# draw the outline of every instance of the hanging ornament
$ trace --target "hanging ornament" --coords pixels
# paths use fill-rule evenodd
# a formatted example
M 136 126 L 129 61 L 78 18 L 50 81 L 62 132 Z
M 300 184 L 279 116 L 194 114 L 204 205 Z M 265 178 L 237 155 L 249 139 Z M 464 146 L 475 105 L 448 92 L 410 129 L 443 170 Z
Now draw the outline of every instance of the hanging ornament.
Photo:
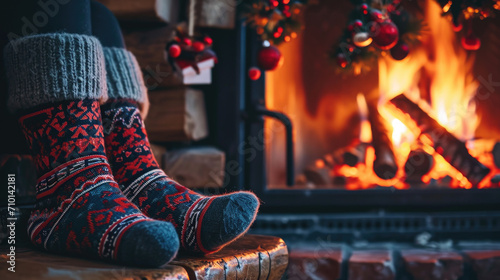
M 203 51 L 205 48 L 205 47 L 204 43 L 197 41 L 193 43 L 192 42 L 192 46 L 194 50 L 194 51 L 199 52 Z
M 211 49 L 210 45 L 206 43 L 206 38 L 210 38 L 202 34 L 189 35 L 184 25 L 180 25 L 172 32 L 171 39 L 165 47 L 168 62 L 174 71 L 176 78 L 180 80 L 183 84 L 204 84 L 211 83 L 211 70 L 217 62 L 217 56 Z
M 347 58 L 346 57 L 343 53 L 339 53 L 337 56 L 337 64 L 342 68 L 346 68 L 348 64 Z
M 266 71 L 271 70 L 275 70 L 282 62 L 282 57 L 281 53 L 276 47 L 272 46 L 264 46 L 258 51 L 257 56 L 257 63 L 259 67 L 260 68 Z
M 259 68 L 255 67 L 251 67 L 248 71 L 248 75 L 251 80 L 258 80 L 260 78 L 261 74 L 261 72 Z
M 454 32 L 458 32 L 462 30 L 463 28 L 463 27 L 462 23 L 458 22 L 458 23 L 453 22 L 452 24 L 452 28 Z
M 192 43 L 191 39 L 187 38 L 183 38 L 182 43 L 187 46 L 191 46 L 192 44 Z
M 207 36 L 205 36 L 203 40 L 205 44 L 209 46 L 212 45 L 213 41 L 213 39 L 211 37 Z
M 360 5 L 360 10 L 361 10 L 363 14 L 367 15 L 368 13 L 368 5 L 365 3 L 364 3 Z
M 354 27 L 354 30 L 358 30 L 363 26 L 363 22 L 362 21 L 358 19 L 357 21 L 356 19 L 353 23 Z
M 360 32 L 355 34 L 354 34 L 352 39 L 355 46 L 360 47 L 360 48 L 369 46 L 372 43 L 373 39 L 369 36 L 368 32 Z
M 173 58 L 176 58 L 180 56 L 181 52 L 181 47 L 177 44 L 173 44 L 169 47 L 168 51 L 168 55 Z
M 384 21 L 384 22 L 372 25 L 370 29 L 373 39 L 375 45 L 382 50 L 388 50 L 392 48 L 397 43 L 399 36 L 399 32 L 397 26 L 391 21 Z
M 375 22 L 382 22 L 384 21 L 384 17 L 383 13 L 379 10 L 375 9 L 371 9 L 370 14 L 370 19 Z
M 363 72 L 370 71 L 376 67 L 377 59 L 385 55 L 391 50 L 391 54 L 395 59 L 400 60 L 405 58 L 409 54 L 410 48 L 409 44 L 417 44 L 420 40 L 420 33 L 423 27 L 423 20 L 413 14 L 406 11 L 400 0 L 384 1 L 368 1 L 350 0 L 354 5 L 358 5 L 349 15 L 348 24 L 336 46 L 331 49 L 329 55 L 339 71 L 345 73 L 351 72 L 351 74 L 358 75 Z
M 474 51 L 479 49 L 481 45 L 481 43 L 480 39 L 471 32 L 470 33 L 463 37 L 462 36 L 461 42 L 462 46 L 465 50 L 469 50 Z
M 396 60 L 402 60 L 407 57 L 407 56 L 409 53 L 409 47 L 406 43 L 402 42 L 398 42 L 390 51 L 392 57 Z

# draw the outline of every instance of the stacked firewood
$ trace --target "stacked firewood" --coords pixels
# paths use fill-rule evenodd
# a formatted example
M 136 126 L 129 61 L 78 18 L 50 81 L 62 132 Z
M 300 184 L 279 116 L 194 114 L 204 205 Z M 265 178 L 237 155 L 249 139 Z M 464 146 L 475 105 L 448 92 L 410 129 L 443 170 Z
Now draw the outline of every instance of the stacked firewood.
M 157 160 L 169 176 L 183 184 L 193 188 L 214 187 L 222 187 L 224 179 L 225 153 L 213 147 L 195 147 L 190 144 L 208 137 L 209 132 L 207 122 L 207 116 L 204 99 L 204 93 L 200 90 L 191 88 L 184 84 L 181 76 L 167 59 L 166 50 L 167 45 L 173 38 L 174 31 L 179 24 L 178 19 L 193 16 L 187 14 L 187 7 L 188 1 L 172 0 L 148 0 L 144 1 L 126 0 L 99 0 L 113 12 L 120 22 L 127 47 L 135 56 L 143 72 L 145 84 L 148 89 L 150 108 L 145 124 L 149 139 L 154 144 L 153 148 Z M 196 5 L 196 27 L 234 28 L 235 5 L 229 1 L 193 0 Z M 225 14 L 225 18 L 214 17 L 214 9 Z M 166 149 L 166 147 L 184 147 L 181 149 Z

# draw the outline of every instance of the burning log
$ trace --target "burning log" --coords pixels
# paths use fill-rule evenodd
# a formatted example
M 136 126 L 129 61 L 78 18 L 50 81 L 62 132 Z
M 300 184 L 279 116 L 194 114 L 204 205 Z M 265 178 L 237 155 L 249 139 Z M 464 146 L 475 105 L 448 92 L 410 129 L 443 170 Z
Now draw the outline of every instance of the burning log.
M 368 145 L 367 143 L 359 143 L 357 145 L 345 148 L 338 151 L 334 153 L 334 157 L 335 163 L 339 165 L 344 164 L 345 164 L 352 167 L 356 166 L 358 163 L 363 163 L 365 162 L 366 152 Z
M 414 181 L 420 181 L 423 175 L 427 174 L 431 170 L 434 165 L 434 161 L 433 156 L 423 150 L 424 149 L 419 149 L 421 148 L 411 151 L 405 164 L 404 168 L 407 180 Z
M 369 105 L 369 112 L 368 117 L 371 125 L 372 137 L 372 144 L 375 151 L 375 159 L 373 163 L 373 169 L 376 175 L 382 179 L 386 179 L 386 180 L 394 178 L 398 170 L 398 167 L 395 158 L 393 150 L 392 143 L 388 135 L 388 131 L 382 118 L 376 106 L 377 105 Z
M 319 159 L 312 165 L 305 168 L 304 173 L 305 178 L 306 177 L 307 181 L 312 183 L 315 185 L 319 186 L 324 185 L 328 185 L 331 183 L 332 179 L 330 175 L 330 169 L 326 166 L 324 161 L 320 159 Z
M 495 166 L 499 168 L 500 168 L 500 142 L 496 142 L 494 146 L 492 152 L 492 154 Z
M 477 185 L 491 170 L 485 166 L 472 156 L 469 153 L 464 143 L 457 138 L 443 127 L 434 119 L 426 113 L 416 104 L 410 100 L 403 94 L 402 94 L 389 101 L 404 113 L 408 114 L 415 122 L 421 130 L 421 133 L 427 135 L 433 142 L 435 150 L 448 162 L 466 177 L 472 185 Z

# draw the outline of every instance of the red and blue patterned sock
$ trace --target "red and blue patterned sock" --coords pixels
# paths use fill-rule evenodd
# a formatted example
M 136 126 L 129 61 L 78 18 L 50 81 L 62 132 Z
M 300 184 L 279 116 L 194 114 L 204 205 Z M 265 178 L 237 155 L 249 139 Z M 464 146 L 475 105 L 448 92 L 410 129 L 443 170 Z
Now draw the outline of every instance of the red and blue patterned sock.
M 177 233 L 170 223 L 150 219 L 125 197 L 114 180 L 106 157 L 99 103 L 97 99 L 102 95 L 106 87 L 103 53 L 99 42 L 93 37 L 81 35 L 59 33 L 28 36 L 9 43 L 4 51 L 9 87 L 9 106 L 21 116 L 19 121 L 34 158 L 40 176 L 36 186 L 36 204 L 28 223 L 28 233 L 34 245 L 55 253 L 99 258 L 127 265 L 157 267 L 169 262 L 176 255 L 179 245 Z
M 20 117 L 20 123 L 34 157 L 39 174 L 45 174 L 40 177 L 36 186 L 37 204 L 29 220 L 28 233 L 34 244 L 52 252 L 80 255 L 118 261 L 123 264 L 156 267 L 169 262 L 176 254 L 179 244 L 177 235 L 171 224 L 153 220 L 143 215 L 139 209 L 125 197 L 114 180 L 105 153 L 103 135 L 98 102 L 93 100 L 80 100 L 60 102 Z
M 215 252 L 236 239 L 247 231 L 255 218 L 259 206 L 259 202 L 256 196 L 249 192 L 239 192 L 218 196 L 203 196 L 179 184 L 167 176 L 159 167 L 151 151 L 141 116 L 133 100 L 117 99 L 111 100 L 101 107 L 104 127 L 106 151 L 115 177 L 126 196 L 134 203 L 148 216 L 152 218 L 171 222 L 179 235 L 181 243 L 181 249 L 188 252 L 206 254 Z

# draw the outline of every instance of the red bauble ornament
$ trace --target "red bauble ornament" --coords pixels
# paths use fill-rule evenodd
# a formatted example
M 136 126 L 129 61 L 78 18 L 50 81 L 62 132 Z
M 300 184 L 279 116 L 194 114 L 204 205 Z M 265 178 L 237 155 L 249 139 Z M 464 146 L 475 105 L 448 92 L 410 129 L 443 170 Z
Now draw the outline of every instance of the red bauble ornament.
M 355 28 L 359 28 L 363 26 L 363 22 L 362 21 L 358 19 L 357 21 L 356 19 L 353 23 Z
M 398 29 L 396 25 L 390 21 L 386 21 L 381 23 L 372 25 L 370 29 L 371 35 L 373 39 L 374 44 L 379 48 L 383 50 L 388 50 L 395 46 L 398 41 L 399 33 Z
M 402 60 L 408 56 L 410 50 L 408 45 L 407 44 L 403 42 L 400 42 L 394 46 L 390 51 L 392 57 L 396 60 Z
M 462 23 L 454 23 L 452 24 L 453 28 L 452 26 L 454 32 L 458 32 L 462 30 L 463 28 L 463 27 Z
M 375 9 L 372 9 L 370 12 L 370 17 L 372 21 L 378 22 L 382 22 L 384 21 L 384 17 L 383 13 L 379 10 Z
M 481 43 L 480 39 L 473 34 L 471 33 L 470 33 L 461 38 L 461 43 L 464 49 L 469 50 L 477 50 L 480 48 L 481 44 Z
M 355 31 L 359 31 L 359 29 L 363 26 L 363 22 L 362 21 L 358 19 L 359 20 L 355 20 L 348 25 L 347 29 L 351 32 Z
M 272 7 L 274 8 L 279 6 L 279 1 L 275 0 L 270 0 L 269 2 Z
M 204 50 L 205 49 L 205 45 L 201 42 L 200 42 L 197 41 L 192 44 L 193 49 L 197 52 L 200 52 Z
M 366 47 L 371 44 L 373 40 L 369 35 L 367 32 L 360 32 L 355 34 L 354 33 L 352 40 L 353 42 L 356 46 L 361 48 Z
M 191 46 L 192 44 L 192 43 L 191 39 L 187 38 L 185 38 L 182 40 L 183 44 L 184 44 L 188 46 Z
M 170 57 L 175 58 L 179 57 L 181 53 L 181 47 L 179 45 L 175 44 L 174 44 L 170 46 L 168 50 L 168 53 Z
M 280 52 L 276 47 L 272 46 L 266 46 L 268 47 L 263 47 L 258 51 L 257 56 L 257 63 L 259 67 L 260 68 L 266 71 L 275 69 L 279 66 L 281 61 L 282 61 L 282 56 Z
M 337 56 L 337 64 L 342 68 L 343 68 L 347 67 L 348 63 L 346 56 L 343 53 L 339 53 Z
M 206 36 L 205 38 L 204 36 L 204 43 L 210 46 L 211 44 L 212 46 L 213 40 L 211 37 Z
M 248 71 L 248 75 L 251 80 L 258 80 L 260 78 L 261 74 L 261 72 L 259 68 L 255 67 L 251 67 Z
M 360 5 L 360 7 L 361 11 L 365 14 L 367 14 L 368 6 L 366 3 L 364 3 Z

